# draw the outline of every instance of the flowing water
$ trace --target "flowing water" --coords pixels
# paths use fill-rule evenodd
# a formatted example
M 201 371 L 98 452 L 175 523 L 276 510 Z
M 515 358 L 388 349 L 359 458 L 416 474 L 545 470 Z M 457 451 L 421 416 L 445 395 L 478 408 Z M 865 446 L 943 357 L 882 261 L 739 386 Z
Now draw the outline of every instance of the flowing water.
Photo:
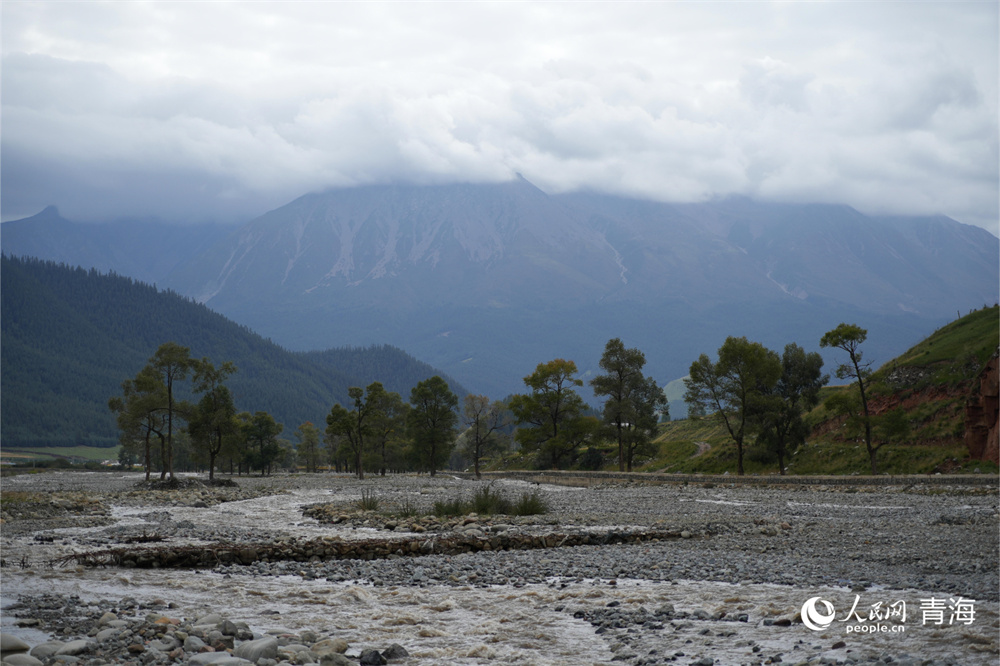
M 56 592 L 90 601 L 131 597 L 146 605 L 157 599 L 177 605 L 166 613 L 191 618 L 212 612 L 247 622 L 258 632 L 311 630 L 323 635 L 344 637 L 354 648 L 404 646 L 411 656 L 406 663 L 463 664 L 608 664 L 617 658 L 630 664 L 654 651 L 660 657 L 683 654 L 678 663 L 691 663 L 702 656 L 713 657 L 718 665 L 758 662 L 780 654 L 784 663 L 796 663 L 814 655 L 866 658 L 907 654 L 920 659 L 952 660 L 962 664 L 997 664 L 998 603 L 976 601 L 974 622 L 936 625 L 922 621 L 920 607 L 926 598 L 948 599 L 941 593 L 871 588 L 860 592 L 860 612 L 866 612 L 873 603 L 905 601 L 909 614 L 880 623 L 886 630 L 866 635 L 850 631 L 876 622 L 843 621 L 857 594 L 847 589 L 688 581 L 593 580 L 563 579 L 520 586 L 373 585 L 369 580 L 335 583 L 292 575 L 223 574 L 210 571 L 58 568 L 43 566 L 23 570 L 9 565 L 2 570 L 3 608 L 19 597 Z M 281 533 L 309 538 L 331 534 L 331 528 L 302 517 L 301 505 L 330 500 L 331 490 L 295 492 L 204 508 L 168 507 L 173 520 L 246 527 L 282 525 Z M 581 611 L 603 612 L 612 607 L 627 614 L 641 608 L 652 612 L 669 602 L 677 612 L 703 612 L 704 619 L 663 620 L 661 628 L 635 626 L 598 633 L 588 621 L 573 616 Z M 56 530 L 57 542 L 40 544 L 27 537 L 3 540 L 7 560 L 29 551 L 36 563 L 80 549 L 76 540 L 103 528 Z M 765 620 L 794 617 L 807 599 L 818 596 L 832 603 L 838 613 L 829 628 L 815 632 L 797 621 L 790 626 L 765 625 Z M 151 508 L 115 507 L 112 515 L 121 525 L 140 524 Z M 41 633 L 15 626 L 5 610 L 2 629 L 38 643 Z M 711 614 L 747 614 L 747 622 L 711 620 Z M 345 538 L 371 536 L 367 530 L 341 528 L 336 533 Z M 538 557 L 558 557 L 550 552 L 538 551 Z

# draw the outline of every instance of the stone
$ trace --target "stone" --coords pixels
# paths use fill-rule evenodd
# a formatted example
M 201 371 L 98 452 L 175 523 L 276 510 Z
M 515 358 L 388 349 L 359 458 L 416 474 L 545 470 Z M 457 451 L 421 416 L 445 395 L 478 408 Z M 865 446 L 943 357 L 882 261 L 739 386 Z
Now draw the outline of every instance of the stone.
M 347 650 L 349 646 L 348 642 L 342 638 L 333 638 L 317 642 L 311 646 L 311 650 L 322 657 L 329 654 L 344 654 Z
M 214 627 L 220 624 L 224 619 L 219 613 L 211 613 L 210 614 L 197 618 L 193 626 L 203 626 L 210 625 Z
M 224 620 L 216 626 L 218 631 L 227 636 L 234 636 L 238 633 L 239 629 L 235 623 L 229 620 Z
M 683 530 L 680 534 L 681 538 L 685 539 L 689 539 L 693 536 L 691 532 L 687 530 Z
M 387 663 L 387 661 L 376 649 L 366 649 L 362 651 L 359 662 L 363 666 L 381 666 Z
M 77 640 L 69 641 L 56 651 L 55 656 L 63 655 L 76 656 L 88 652 L 94 644 L 91 641 L 83 639 L 79 639 Z
M 265 636 L 263 638 L 247 641 L 239 645 L 234 649 L 233 656 L 241 658 L 251 662 L 256 663 L 261 659 L 273 659 L 277 657 L 278 642 L 276 638 L 272 636 Z
M 674 605 L 671 603 L 665 603 L 656 611 L 656 615 L 674 615 L 675 611 Z
M 8 655 L 3 658 L 3 664 L 11 666 L 43 666 L 44 662 L 24 652 L 20 652 Z
M 382 652 L 382 656 L 388 661 L 403 659 L 409 656 L 409 654 L 407 650 L 398 644 L 394 643 L 388 648 Z
M 253 663 L 245 659 L 233 656 L 225 652 L 217 653 L 201 653 L 194 655 L 188 659 L 187 663 L 193 666 L 247 666 Z
M 320 666 L 355 666 L 355 662 L 341 654 L 337 653 L 329 653 L 321 656 L 320 659 Z
M 95 635 L 95 639 L 99 642 L 104 642 L 114 637 L 120 633 L 120 629 L 114 628 L 107 628 L 100 631 Z
M 196 636 L 188 636 L 184 641 L 183 646 L 184 650 L 190 653 L 200 652 L 202 648 L 207 647 L 206 643 L 201 639 Z
M 162 639 L 151 641 L 149 643 L 149 648 L 164 652 L 169 652 L 180 646 L 180 642 L 172 636 L 166 635 Z
M 99 618 L 98 622 L 98 626 L 105 626 L 114 621 L 118 619 L 116 614 L 110 612 L 106 612 Z
M 18 637 L 10 634 L 2 633 L 0 636 L 0 652 L 5 654 L 11 652 L 17 653 L 20 652 L 27 652 L 31 649 L 30 645 Z
M 66 644 L 61 641 L 50 641 L 40 644 L 31 649 L 30 654 L 40 659 L 44 659 L 53 655 Z

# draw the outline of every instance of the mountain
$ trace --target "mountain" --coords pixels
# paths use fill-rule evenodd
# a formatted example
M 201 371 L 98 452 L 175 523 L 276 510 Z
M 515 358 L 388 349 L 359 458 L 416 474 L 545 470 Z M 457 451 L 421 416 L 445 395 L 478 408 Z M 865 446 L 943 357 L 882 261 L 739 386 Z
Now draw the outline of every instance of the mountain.
M 10 256 L 29 256 L 70 265 L 96 269 L 102 272 L 115 272 L 151 284 L 161 283 L 176 266 L 223 239 L 232 231 L 232 227 L 206 224 L 196 225 L 167 224 L 153 220 L 118 220 L 106 223 L 85 224 L 72 222 L 62 217 L 55 206 L 49 206 L 35 216 L 0 224 L 0 239 L 4 253 Z
M 500 184 L 390 185 L 339 189 L 303 196 L 232 231 L 227 237 L 178 263 L 161 282 L 294 350 L 378 343 L 395 345 L 445 371 L 474 390 L 498 397 L 524 389 L 521 379 L 539 363 L 556 358 L 573 358 L 585 379 L 596 371 L 605 342 L 613 336 L 647 353 L 647 370 L 663 384 L 684 374 L 700 353 L 713 353 L 728 335 L 744 335 L 778 350 L 791 341 L 815 350 L 823 333 L 845 320 L 869 329 L 868 351 L 874 360 L 890 358 L 962 311 L 1000 299 L 1000 241 L 988 232 L 944 218 L 873 218 L 845 206 L 765 203 L 738 197 L 698 204 L 668 204 L 581 192 L 549 196 L 522 178 Z
M 0 322 L 3 336 L 0 342 L 0 424 L 4 446 L 86 444 L 109 446 L 118 443 L 114 421 L 107 407 L 107 399 L 120 393 L 121 381 L 135 376 L 159 345 L 170 340 L 191 348 L 193 358 L 209 357 L 213 362 L 233 361 L 239 371 L 229 380 L 239 410 L 267 411 L 284 424 L 286 438 L 305 420 L 321 425 L 334 402 L 348 404 L 347 388 L 378 381 L 407 398 L 416 383 L 441 372 L 392 347 L 347 348 L 307 353 L 292 353 L 188 299 L 127 278 L 35 260 L 15 259 L 0 257 Z M 453 391 L 463 396 L 466 390 L 445 375 Z

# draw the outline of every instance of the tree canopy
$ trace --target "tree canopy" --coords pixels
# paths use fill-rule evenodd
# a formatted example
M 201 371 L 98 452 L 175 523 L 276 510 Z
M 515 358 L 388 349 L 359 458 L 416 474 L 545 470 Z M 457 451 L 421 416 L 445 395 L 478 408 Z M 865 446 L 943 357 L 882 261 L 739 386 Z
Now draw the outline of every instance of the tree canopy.
M 781 361 L 777 354 L 759 343 L 749 341 L 744 337 L 729 336 L 718 351 L 718 361 L 714 363 L 704 353 L 690 366 L 689 377 L 684 381 L 687 389 L 684 399 L 688 404 L 698 406 L 722 420 L 736 447 L 737 455 L 737 475 L 743 475 L 744 440 L 754 425 L 753 414 L 767 410 L 764 405 L 782 373 Z
M 417 384 L 411 391 L 410 400 L 411 407 L 407 416 L 407 427 L 416 458 L 424 469 L 434 476 L 439 468 L 443 467 L 448 459 L 454 444 L 458 399 L 440 376 L 434 376 Z
M 613 430 L 618 446 L 618 462 L 620 471 L 632 471 L 633 460 L 637 451 L 644 450 L 655 434 L 660 413 L 667 410 L 667 400 L 662 390 L 653 378 L 644 376 L 641 371 L 645 363 L 645 355 L 638 349 L 627 349 L 619 338 L 613 338 L 607 344 L 599 365 L 606 373 L 593 378 L 590 383 L 598 397 L 606 397 L 603 412 L 604 424 Z

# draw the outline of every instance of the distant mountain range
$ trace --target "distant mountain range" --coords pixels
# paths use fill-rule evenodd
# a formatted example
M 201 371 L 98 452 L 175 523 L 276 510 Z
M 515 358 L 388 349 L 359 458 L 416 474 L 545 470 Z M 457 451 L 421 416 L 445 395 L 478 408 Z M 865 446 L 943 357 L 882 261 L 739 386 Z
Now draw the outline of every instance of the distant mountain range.
M 823 333 L 845 320 L 870 329 L 866 352 L 876 363 L 891 358 L 950 319 L 1000 299 L 1000 240 L 983 230 L 943 217 L 899 218 L 866 216 L 846 206 L 762 203 L 740 197 L 699 204 L 667 204 L 586 193 L 549 195 L 522 179 L 500 184 L 392 185 L 338 189 L 307 195 L 221 235 L 219 228 L 133 225 L 120 232 L 63 221 L 51 208 L 35 218 L 2 224 L 2 249 L 10 255 L 25 254 L 139 275 L 192 298 L 289 348 L 303 350 L 349 345 L 392 344 L 443 370 L 472 390 L 498 396 L 523 390 L 521 379 L 539 363 L 559 357 L 575 359 L 584 376 L 594 373 L 606 340 L 615 336 L 647 353 L 648 370 L 663 384 L 682 376 L 699 353 L 713 353 L 728 335 L 744 335 L 779 350 L 792 340 L 812 351 Z M 113 255 L 107 249 L 107 233 L 116 239 Z
M 350 404 L 346 389 L 379 381 L 408 400 L 410 389 L 418 382 L 442 373 L 393 347 L 340 348 L 313 352 L 290 352 L 193 301 L 126 278 L 32 259 L 26 260 L 0 257 L 0 330 L 0 426 L 4 446 L 116 445 L 118 432 L 106 401 L 121 392 L 121 381 L 135 376 L 162 343 L 173 341 L 190 348 L 193 358 L 207 357 L 217 365 L 231 360 L 238 370 L 229 380 L 238 410 L 269 412 L 286 427 L 282 436 L 291 439 L 296 428 L 307 420 L 325 429 L 325 418 L 334 403 Z M 466 389 L 445 375 L 453 391 L 464 396 Z

